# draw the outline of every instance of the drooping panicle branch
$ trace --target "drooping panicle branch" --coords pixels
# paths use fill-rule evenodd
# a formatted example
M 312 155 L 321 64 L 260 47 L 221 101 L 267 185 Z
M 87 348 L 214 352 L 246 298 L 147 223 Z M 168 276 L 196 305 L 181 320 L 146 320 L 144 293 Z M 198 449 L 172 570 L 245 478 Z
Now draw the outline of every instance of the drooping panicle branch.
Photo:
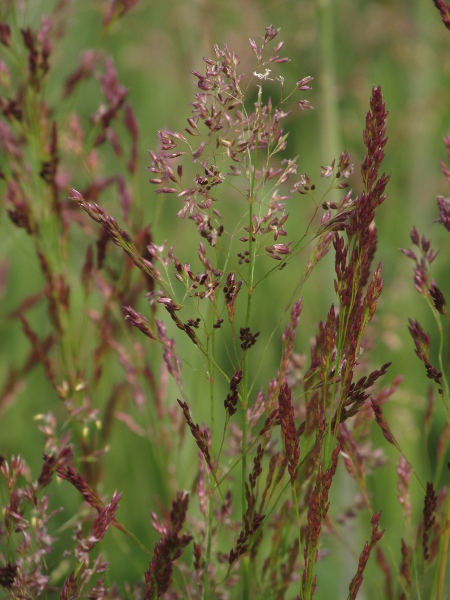
M 185 522 L 188 508 L 189 498 L 188 494 L 180 492 L 177 495 L 177 499 L 173 501 L 170 516 L 170 524 L 166 526 L 159 524 L 154 516 L 154 526 L 157 531 L 162 534 L 161 540 L 156 544 L 153 557 L 145 574 L 145 600 L 156 600 L 161 597 L 168 589 L 171 583 L 174 562 L 181 556 L 185 548 L 193 539 L 190 534 L 180 534 Z
M 357 572 L 351 582 L 349 588 L 348 600 L 355 600 L 363 580 L 363 574 L 372 550 L 384 534 L 384 530 L 378 531 L 378 527 L 381 514 L 380 512 L 374 514 L 372 518 L 372 527 L 371 536 L 369 542 L 366 542 L 359 559 L 358 568 Z

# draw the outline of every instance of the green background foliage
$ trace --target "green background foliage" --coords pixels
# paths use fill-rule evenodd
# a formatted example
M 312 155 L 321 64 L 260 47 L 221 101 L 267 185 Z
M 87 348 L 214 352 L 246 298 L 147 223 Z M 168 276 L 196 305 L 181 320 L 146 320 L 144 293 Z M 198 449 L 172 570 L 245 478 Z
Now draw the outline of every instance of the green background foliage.
M 446 156 L 441 137 L 450 134 L 450 39 L 431 1 L 357 0 L 318 1 L 300 0 L 167 0 L 163 2 L 139 2 L 126 17 L 114 24 L 105 39 L 99 39 L 104 2 L 71 2 L 69 26 L 51 58 L 52 70 L 47 93 L 63 116 L 75 109 L 86 121 L 101 99 L 96 81 L 83 82 L 70 100 L 59 103 L 62 83 L 76 68 L 81 50 L 100 47 L 114 59 L 120 82 L 129 89 L 128 100 L 134 107 L 139 128 L 139 166 L 133 183 L 132 198 L 158 245 L 167 239 L 181 260 L 195 263 L 198 241 L 193 225 L 175 217 L 180 207 L 172 197 L 157 196 L 149 182 L 147 150 L 158 148 L 157 130 L 183 131 L 196 88 L 190 71 L 203 68 L 202 56 L 212 56 L 212 43 L 226 44 L 239 55 L 243 73 L 252 69 L 252 53 L 247 39 L 257 37 L 269 23 L 281 28 L 284 54 L 292 58 L 283 68 L 286 90 L 308 74 L 315 78 L 308 99 L 316 109 L 300 114 L 294 110 L 285 127 L 290 131 L 286 156 L 299 156 L 300 169 L 320 185 L 320 166 L 329 165 L 344 149 L 351 153 L 356 173 L 351 183 L 356 195 L 360 190 L 359 166 L 364 155 L 362 135 L 372 85 L 381 85 L 389 114 L 385 170 L 392 173 L 387 200 L 378 214 L 378 259 L 383 263 L 384 289 L 372 327 L 371 365 L 393 361 L 387 377 L 404 376 L 403 384 L 385 408 L 386 416 L 404 451 L 423 479 L 435 460 L 435 441 L 441 429 L 438 413 L 428 449 L 423 447 L 422 433 L 424 408 L 429 384 L 407 331 L 407 317 L 418 318 L 433 335 L 433 324 L 413 284 L 411 263 L 398 250 L 410 246 L 409 233 L 414 223 L 442 252 L 435 262 L 433 274 L 446 297 L 450 298 L 448 243 L 443 228 L 433 223 L 438 215 L 434 196 L 448 193 L 438 162 Z M 118 420 L 113 422 L 100 493 L 110 496 L 114 489 L 124 492 L 117 517 L 151 549 L 159 538 L 152 528 L 150 513 L 170 504 L 177 490 L 168 487 L 168 481 L 178 480 L 178 489 L 189 489 L 197 466 L 197 450 L 188 434 L 170 463 L 148 435 L 138 436 Z M 43 280 L 26 233 L 15 228 L 3 211 L 0 218 L 1 309 L 0 314 L 0 390 L 10 366 L 21 364 L 30 346 L 10 312 L 42 286 Z M 33 416 L 49 412 L 62 415 L 61 404 L 39 366 L 34 368 L 12 398 L 0 399 L 0 454 L 23 456 L 35 474 L 40 472 L 43 441 Z M 337 538 L 328 543 L 332 556 L 319 564 L 317 599 L 333 597 L 334 590 L 346 588 L 371 525 L 366 514 L 340 530 L 341 537 L 352 540 L 355 556 Z M 390 461 L 370 478 L 373 508 L 383 505 L 381 526 L 387 530 L 383 542 L 399 562 L 399 538 L 404 536 L 396 498 L 396 451 L 385 443 L 380 432 L 373 427 L 374 443 L 383 447 Z M 332 260 L 321 263 L 302 293 L 304 306 L 295 351 L 307 353 L 317 322 L 325 319 L 330 303 L 334 301 Z M 133 547 L 117 530 L 107 532 L 115 540 L 104 550 L 115 581 L 137 581 L 148 566 L 148 557 Z M 207 421 L 209 413 L 204 373 L 186 338 L 177 342 L 187 380 L 186 396 L 195 408 L 197 422 Z M 264 301 L 255 307 L 255 328 L 267 335 L 273 330 L 290 296 L 287 284 L 271 279 L 265 289 Z M 79 504 L 78 493 L 65 482 L 52 483 L 52 506 L 64 506 L 64 512 L 56 517 L 56 552 L 63 552 L 69 531 L 63 526 Z M 269 349 L 262 354 L 259 371 L 254 373 L 256 390 L 274 376 L 281 349 L 276 334 Z M 34 0 L 25 3 L 17 16 L 19 27 L 35 26 L 54 3 Z M 343 477 L 333 484 L 332 516 L 353 502 L 356 488 Z M 93 402 L 104 404 L 114 382 L 122 377 L 117 361 L 110 359 Z M 130 398 L 122 397 L 118 403 L 130 412 L 144 429 L 159 425 L 152 405 L 138 412 Z M 89 239 L 79 232 L 73 237 L 69 253 L 72 271 L 81 269 Z M 300 195 L 289 209 L 291 229 L 295 218 L 303 231 L 312 207 Z M 382 598 L 382 590 L 370 564 L 361 598 Z M 42 336 L 50 329 L 46 311 L 38 307 L 33 310 Z M 111 187 L 105 208 L 119 220 L 120 212 L 115 191 Z M 106 173 L 116 173 L 117 160 L 112 152 L 101 155 Z M 327 105 L 323 86 L 334 74 L 333 105 Z M 416 514 L 422 510 L 422 491 L 411 482 Z M 170 408 L 176 410 L 177 389 L 169 383 L 166 398 Z M 158 369 L 161 351 L 148 344 L 148 357 Z M 70 186 L 81 189 L 86 181 L 81 166 Z M 139 332 L 128 328 L 122 332 L 130 346 Z M 110 266 L 119 270 L 123 256 L 117 252 Z M 88 364 L 92 342 L 81 339 Z M 135 308 L 144 312 L 147 305 L 143 297 Z M 0 11 L 3 20 L 8 16 L 8 1 Z M 296 276 L 294 263 L 284 281 Z M 83 323 L 82 304 L 75 318 Z M 220 210 L 225 212 L 228 202 L 224 198 Z M 229 205 L 231 219 L 235 199 Z M 286 319 L 277 326 L 280 334 Z M 392 502 L 386 505 L 387 489 Z

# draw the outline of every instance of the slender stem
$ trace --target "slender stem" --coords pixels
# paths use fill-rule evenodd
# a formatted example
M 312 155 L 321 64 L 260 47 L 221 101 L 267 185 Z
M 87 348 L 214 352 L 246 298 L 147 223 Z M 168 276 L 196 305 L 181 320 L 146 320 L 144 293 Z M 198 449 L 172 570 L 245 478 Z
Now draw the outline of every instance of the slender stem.
M 211 557 L 212 531 L 213 525 L 213 494 L 215 483 L 215 478 L 212 472 L 209 476 L 209 494 L 208 517 L 207 537 L 206 546 L 206 554 L 203 575 L 203 600 L 207 600 L 209 597 L 208 574 Z M 214 387 L 215 361 L 209 359 L 215 356 L 215 337 L 213 331 L 211 338 L 211 349 L 207 348 L 210 396 L 210 405 L 211 439 L 215 440 L 214 396 Z
M 442 385 L 443 391 L 442 398 L 446 414 L 447 422 L 450 426 L 450 407 L 449 403 L 450 395 L 449 387 L 444 366 L 443 356 L 444 350 L 444 334 L 440 316 L 438 312 L 431 303 L 431 301 L 429 301 L 437 326 L 439 333 L 439 344 L 438 355 L 439 367 L 442 374 Z
M 242 452 L 241 475 L 241 491 L 242 513 L 242 522 L 244 522 L 244 517 L 247 509 L 246 502 L 245 487 L 247 475 L 247 416 L 249 385 L 249 375 L 248 354 L 246 350 L 243 362 L 242 409 Z M 248 600 L 249 596 L 249 563 L 245 556 L 242 562 L 243 576 L 243 599 Z M 247 328 L 250 321 L 252 294 L 252 290 L 249 286 L 247 300 L 246 326 Z M 252 215 L 252 208 L 250 208 L 250 215 Z M 249 268 L 251 271 L 251 262 Z M 252 206 L 252 201 L 249 202 Z
M 255 262 L 255 245 L 253 242 L 253 233 L 252 228 L 253 224 L 256 165 L 256 156 L 257 150 L 254 150 L 254 157 L 249 150 L 248 154 L 249 164 L 249 195 L 248 199 L 249 205 L 248 219 L 249 233 L 249 238 L 248 245 L 250 261 L 248 267 L 247 298 L 246 322 L 246 327 L 250 327 L 251 308 L 252 304 Z M 247 507 L 246 502 L 245 487 L 247 475 L 247 416 L 249 389 L 249 373 L 248 354 L 245 350 L 243 361 L 242 398 L 242 450 L 241 483 L 242 521 L 243 523 Z M 249 600 L 249 563 L 248 556 L 244 556 L 242 563 L 243 600 Z
M 117 528 L 121 531 L 141 549 L 141 550 L 147 554 L 151 554 L 151 550 L 146 547 L 136 536 L 121 523 L 115 520 L 114 523 L 115 523 Z
M 339 116 L 338 109 L 336 89 L 336 77 L 335 58 L 336 54 L 334 28 L 335 19 L 334 14 L 334 4 L 333 0 L 320 0 L 318 10 L 321 65 L 321 112 L 323 116 L 321 123 L 321 156 L 323 156 L 323 160 L 330 161 L 338 157 L 340 150 Z

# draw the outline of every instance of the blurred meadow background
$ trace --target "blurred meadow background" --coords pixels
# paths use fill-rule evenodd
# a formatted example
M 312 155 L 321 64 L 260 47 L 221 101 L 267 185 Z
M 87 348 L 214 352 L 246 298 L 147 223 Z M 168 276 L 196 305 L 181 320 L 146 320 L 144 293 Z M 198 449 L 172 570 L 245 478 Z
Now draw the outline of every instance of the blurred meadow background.
M 359 167 L 365 154 L 362 136 L 372 85 L 381 85 L 388 112 L 385 171 L 392 174 L 387 199 L 378 213 L 378 260 L 383 264 L 384 288 L 375 317 L 370 326 L 370 365 L 393 362 L 383 384 L 401 374 L 404 380 L 385 407 L 385 415 L 406 455 L 424 480 L 436 457 L 435 445 L 443 424 L 439 407 L 427 448 L 423 444 L 423 421 L 429 384 L 409 336 L 407 318 L 419 319 L 425 329 L 433 333 L 435 325 L 424 301 L 414 289 L 412 264 L 398 249 L 410 247 L 410 230 L 414 224 L 441 252 L 433 266 L 433 275 L 446 297 L 450 298 L 448 233 L 433 221 L 438 217 L 436 194 L 448 195 L 448 186 L 438 164 L 447 156 L 442 137 L 450 135 L 450 38 L 431 0 L 189 0 L 141 1 L 108 29 L 101 28 L 107 1 L 65 2 L 68 15 L 64 35 L 54 44 L 46 97 L 64 121 L 74 109 L 87 121 L 102 99 L 96 79 L 81 82 L 73 96 L 62 99 L 63 84 L 78 66 L 82 50 L 100 48 L 113 58 L 119 81 L 129 90 L 127 100 L 133 107 L 139 131 L 138 165 L 130 186 L 133 218 L 149 225 L 155 244 L 172 243 L 176 256 L 195 265 L 198 242 L 194 225 L 177 218 L 178 203 L 172 196 L 158 195 L 149 183 L 149 149 L 158 150 L 158 130 L 184 131 L 196 89 L 191 71 L 203 69 L 202 57 L 213 56 L 212 44 L 227 45 L 239 56 L 244 74 L 255 69 L 248 39 L 258 37 L 270 23 L 282 29 L 279 38 L 285 41 L 282 53 L 292 60 L 281 66 L 287 90 L 306 75 L 314 78 L 308 97 L 315 110 L 292 113 L 284 126 L 289 135 L 285 157 L 299 156 L 300 169 L 321 187 L 320 171 L 347 150 L 356 169 L 350 184 L 356 195 L 360 190 Z M 175 459 L 169 463 L 163 449 L 153 443 L 151 433 L 161 421 L 153 403 L 150 379 L 138 383 L 147 400 L 136 404 L 131 387 L 120 388 L 125 366 L 113 352 L 104 359 L 101 381 L 90 393 L 92 406 L 101 412 L 112 406 L 107 436 L 91 429 L 89 435 L 98 436 L 97 448 L 108 437 L 99 480 L 99 492 L 110 497 L 115 488 L 124 492 L 117 517 L 151 549 L 159 539 L 151 524 L 150 512 L 169 506 L 177 490 L 190 490 L 197 467 L 197 449 L 187 431 Z M 3 209 L 0 219 L 0 393 L 0 453 L 5 456 L 22 455 L 37 478 L 41 468 L 44 440 L 35 417 L 51 412 L 64 422 L 64 407 L 39 364 L 18 378 L 14 386 L 9 385 L 11 374 L 22 369 L 31 347 L 14 313 L 24 300 L 41 290 L 44 282 L 29 236 L 11 223 Z M 255 307 L 254 324 L 265 338 L 278 328 L 252 375 L 257 390 L 275 374 L 281 351 L 279 338 L 288 318 L 282 314 L 293 290 L 286 284 L 296 276 L 293 262 L 285 280 L 268 280 L 263 300 Z M 373 427 L 374 445 L 382 447 L 389 460 L 368 479 L 375 511 L 382 508 L 383 548 L 399 562 L 400 538 L 405 536 L 396 498 L 398 452 Z M 347 551 L 339 540 L 329 542 L 330 556 L 319 563 L 317 599 L 338 598 L 336 590 L 346 589 L 371 523 L 365 513 L 338 533 L 354 549 Z M 334 267 L 331 258 L 323 260 L 301 292 L 304 306 L 294 350 L 307 354 L 317 323 L 324 319 L 335 297 L 333 286 Z M 209 414 L 204 369 L 187 340 L 168 324 L 183 362 L 184 389 L 198 422 L 207 421 Z M 106 535 L 114 538 L 105 554 L 115 581 L 137 581 L 148 566 L 148 557 L 113 528 Z M 161 350 L 123 323 L 123 315 L 117 312 L 118 340 L 130 350 L 138 337 L 147 354 L 141 358 L 162 381 L 166 411 L 178 411 L 176 386 L 161 375 Z M 65 525 L 80 504 L 79 494 L 64 481 L 51 483 L 51 505 L 65 510 L 54 518 L 55 552 L 62 552 L 70 532 Z M 55 2 L 37 0 L 16 2 L 2 0 L 0 19 L 21 28 L 37 28 L 42 16 L 52 12 Z M 86 314 L 100 308 L 95 299 L 86 307 L 80 290 L 72 289 L 73 340 L 89 366 L 94 349 Z M 70 240 L 67 267 L 77 275 L 83 265 L 92 230 L 78 229 Z M 344 477 L 332 484 L 336 514 L 352 503 L 356 488 Z M 308 198 L 298 196 L 289 208 L 291 229 L 295 219 L 303 230 L 312 212 Z M 370 564 L 358 599 L 384 597 L 374 564 Z M 38 304 L 28 312 L 36 331 L 44 339 L 51 328 L 45 307 Z M 120 222 L 120 205 L 115 187 L 102 196 L 101 205 Z M 99 160 L 105 176 L 118 172 L 118 159 L 111 150 L 103 150 Z M 88 180 L 82 166 L 75 167 L 68 188 L 82 189 Z M 415 514 L 422 512 L 423 493 L 412 480 L 411 489 Z M 125 259 L 118 250 L 107 265 L 120 278 Z M 144 314 L 149 311 L 143 288 L 132 306 Z M 135 429 L 116 416 L 127 411 L 134 417 Z M 218 396 L 226 397 L 226 385 Z

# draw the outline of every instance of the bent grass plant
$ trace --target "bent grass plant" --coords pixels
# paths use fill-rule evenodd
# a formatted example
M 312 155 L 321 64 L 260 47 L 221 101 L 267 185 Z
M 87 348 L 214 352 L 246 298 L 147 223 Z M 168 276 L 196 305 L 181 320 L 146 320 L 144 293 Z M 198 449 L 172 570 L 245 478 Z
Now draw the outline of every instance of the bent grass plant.
M 449 529 L 449 493 L 443 482 L 448 447 L 449 395 L 443 352 L 445 334 L 440 318 L 448 319 L 444 296 L 429 274 L 436 254 L 414 228 L 410 239 L 418 250 L 405 252 L 414 262 L 415 287 L 427 300 L 439 327 L 439 369 L 430 362 L 430 337 L 415 320 L 409 323 L 417 354 L 443 403 L 447 421 L 439 443 L 437 471 L 432 482 L 422 484 L 384 416 L 383 408 L 400 386 L 400 379 L 379 387 L 391 363 L 371 366 L 365 334 L 375 314 L 383 285 L 381 264 L 374 266 L 377 242 L 376 213 L 385 200 L 389 176 L 382 172 L 388 115 L 380 86 L 373 87 L 363 137 L 367 153 L 361 166 L 362 191 L 356 197 L 349 186 L 355 170 L 347 151 L 321 170 L 322 183 L 303 173 L 297 158 L 288 158 L 287 118 L 313 108 L 305 98 L 313 78 L 305 75 L 287 92 L 277 27 L 267 27 L 261 39 L 249 41 L 255 60 L 254 72 L 243 74 L 234 51 L 214 45 L 214 57 L 204 59 L 204 71 L 192 71 L 198 87 L 183 132 L 160 130 L 158 149 L 150 152 L 150 183 L 159 196 L 178 205 L 178 215 L 188 232 L 197 234 L 196 249 L 158 238 L 158 229 L 143 223 L 142 206 L 134 204 L 133 191 L 138 165 L 138 125 L 112 61 L 97 51 L 85 51 L 78 67 L 67 79 L 61 95 L 70 110 L 49 104 L 47 93 L 58 23 L 67 18 L 61 3 L 36 32 L 29 27 L 18 31 L 16 7 L 10 3 L 11 19 L 0 24 L 0 38 L 7 60 L 0 62 L 4 90 L 1 100 L 2 175 L 7 214 L 36 255 L 44 288 L 25 298 L 9 316 L 19 322 L 32 347 L 20 366 L 10 366 L 3 389 L 3 403 L 15 401 L 20 383 L 40 364 L 59 404 L 38 417 L 44 440 L 44 465 L 36 481 L 22 458 L 1 459 L 3 523 L 0 533 L 0 584 L 11 598 L 237 598 L 310 599 L 321 590 L 316 566 L 327 546 L 327 536 L 337 532 L 338 515 L 332 513 L 335 477 L 351 476 L 360 491 L 360 506 L 372 531 L 354 564 L 354 576 L 348 583 L 347 599 L 357 599 L 369 558 L 375 560 L 385 579 L 385 598 L 444 598 Z M 152 525 L 160 540 L 153 548 L 115 515 L 125 490 L 105 495 L 105 454 L 114 441 L 113 425 L 118 419 L 155 449 L 163 481 L 159 495 L 162 515 L 152 514 Z M 375 425 L 399 452 L 398 491 L 410 535 L 391 558 L 383 544 L 382 516 L 368 489 L 368 476 L 383 462 L 368 435 Z M 308 359 L 294 352 L 304 305 L 300 296 L 321 260 L 333 255 L 335 300 L 317 329 Z M 146 569 L 138 582 L 115 582 L 97 548 L 107 548 L 111 527 L 128 538 L 142 556 L 148 554 Z M 74 486 L 83 503 L 67 524 L 75 524 L 63 558 L 52 552 L 56 536 L 51 523 L 60 511 L 49 508 L 54 473 L 65 486 Z M 96 72 L 104 98 L 87 123 L 71 111 L 81 85 Z M 289 304 L 272 303 L 270 334 L 260 330 L 256 309 L 264 300 L 268 281 L 288 289 Z M 198 463 L 188 491 L 181 491 L 170 467 L 190 446 L 198 449 Z M 415 536 L 409 487 L 411 473 L 423 487 L 423 516 Z M 135 3 L 115 3 L 104 17 L 103 36 Z M 278 366 L 259 388 L 261 357 L 280 350 Z M 306 207 L 304 224 L 291 222 L 289 211 L 294 202 Z M 440 222 L 449 230 L 449 200 L 439 197 Z M 77 243 L 88 238 L 83 264 L 74 262 Z M 429 431 L 435 396 L 430 392 L 426 424 Z M 119 204 L 111 206 L 107 194 L 116 186 Z M 209 422 L 199 421 L 207 398 L 209 402 Z M 105 164 L 113 154 L 118 171 L 110 173 Z M 120 366 L 121 375 L 108 380 L 108 372 Z M 43 329 L 39 320 L 46 312 L 49 328 Z M 285 326 L 277 345 L 278 327 Z M 193 394 L 192 378 L 200 381 Z

